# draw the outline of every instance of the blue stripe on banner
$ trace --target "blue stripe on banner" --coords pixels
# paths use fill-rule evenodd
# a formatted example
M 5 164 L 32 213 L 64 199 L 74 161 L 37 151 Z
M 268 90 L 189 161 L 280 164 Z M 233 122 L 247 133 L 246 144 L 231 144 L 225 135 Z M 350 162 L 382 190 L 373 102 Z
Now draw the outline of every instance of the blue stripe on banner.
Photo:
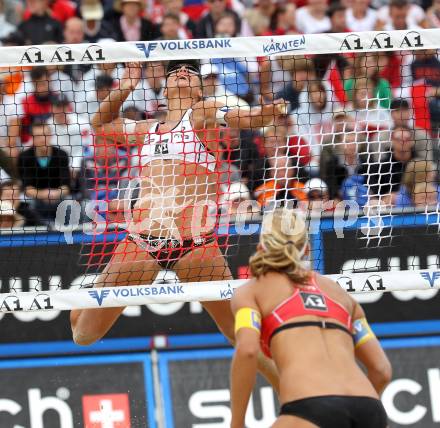
M 66 240 L 63 233 L 51 232 L 52 233 L 41 232 L 17 233 L 7 235 L 0 236 L 0 247 L 26 245 L 32 246 L 37 245 L 43 245 L 66 244 Z M 411 214 L 388 216 L 382 218 L 384 226 L 401 227 L 407 227 L 434 224 L 438 224 L 438 216 L 435 212 L 431 214 Z M 126 232 L 122 231 L 117 232 L 98 234 L 87 234 L 79 232 L 72 232 L 73 243 L 87 243 L 94 242 L 98 243 L 107 242 L 115 242 L 125 237 Z M 239 226 L 237 231 L 236 225 L 232 224 L 228 226 L 224 226 L 217 229 L 218 234 L 223 235 L 255 235 L 259 234 L 261 228 L 259 223 L 249 224 Z M 315 229 L 314 235 L 319 235 L 319 232 L 335 230 L 334 220 L 330 218 L 323 218 Z M 356 221 L 343 227 L 343 230 L 348 230 L 357 229 L 366 223 L 366 217 L 357 220 Z M 341 227 L 345 221 L 340 220 Z
M 175 351 L 163 353 L 159 353 L 159 363 L 161 363 L 167 367 L 169 361 L 195 360 L 221 358 L 231 358 L 233 354 L 233 348 L 228 348 L 226 349 L 192 350 L 180 351 Z M 395 339 L 381 339 L 380 342 L 384 349 L 406 348 L 423 347 L 429 347 L 440 346 L 440 336 L 432 336 L 428 337 Z M 169 381 L 168 375 L 166 380 Z
M 233 354 L 233 348 L 224 348 L 222 349 L 192 350 L 165 352 L 167 353 L 160 353 L 160 362 L 168 364 L 169 361 L 194 360 L 220 358 L 231 358 Z M 385 349 L 424 347 L 429 347 L 440 346 L 440 336 L 429 336 L 429 337 L 390 339 L 381 339 L 380 342 Z
M 6 358 L 28 356 L 50 355 L 85 354 L 112 352 L 121 352 L 146 351 L 151 349 L 152 337 L 133 337 L 131 338 L 112 338 L 104 339 L 91 346 L 79 346 L 70 341 L 37 342 L 2 344 L 0 346 L 0 358 Z M 372 323 L 372 328 L 377 336 L 386 339 L 386 336 L 399 336 L 423 334 L 440 334 L 440 320 L 428 320 L 424 321 L 399 322 L 385 323 Z M 228 342 L 222 334 L 218 333 L 209 333 L 205 334 L 183 335 L 173 335 L 167 337 L 168 347 L 172 349 L 178 348 L 221 347 L 228 346 Z
M 229 344 L 228 340 L 220 333 L 212 333 L 208 334 L 181 335 L 170 336 L 167 338 L 168 342 L 168 346 L 171 348 L 188 347 L 199 347 L 222 346 L 228 346 Z
M 34 246 L 53 245 L 68 245 L 64 234 L 56 233 L 30 233 L 26 234 L 19 234 L 5 235 L 0 238 L 0 247 Z M 79 233 L 72 233 L 72 240 L 71 244 L 94 243 L 98 244 L 103 243 L 109 243 L 109 244 L 118 242 L 126 236 L 126 233 L 121 231 L 120 233 L 113 233 L 98 235 L 90 235 Z
M 43 355 L 84 354 L 122 351 L 145 350 L 150 349 L 151 337 L 135 337 L 133 338 L 126 338 L 104 339 L 92 345 L 86 347 L 77 345 L 71 341 L 35 342 L 3 344 L 0 345 L 0 358 L 5 357 L 24 356 L 35 355 L 33 356 Z
M 233 354 L 233 348 L 228 348 L 226 349 L 213 349 L 201 350 L 179 351 L 175 351 L 164 353 L 160 353 L 160 358 L 165 360 L 167 364 L 169 361 L 175 361 L 191 359 L 194 360 L 220 358 L 230 358 Z M 440 336 L 431 336 L 427 337 L 420 337 L 391 339 L 380 339 L 380 342 L 384 349 L 424 347 L 429 347 L 440 346 Z
M 394 322 L 386 323 L 372 323 L 371 326 L 376 335 L 380 337 L 387 336 L 411 335 L 418 334 L 425 334 L 440 333 L 440 320 L 424 320 L 422 321 Z
M 430 214 L 395 214 L 391 216 L 385 216 L 381 218 L 385 227 L 407 227 L 425 225 L 434 224 L 438 224 L 438 213 L 432 213 Z M 346 221 L 347 225 L 342 228 L 345 230 L 358 229 L 366 224 L 367 216 L 358 218 L 355 222 L 350 224 Z M 335 229 L 334 225 L 334 221 L 331 217 L 322 219 L 319 227 L 321 231 L 330 231 Z M 341 226 L 345 223 L 341 218 L 340 222 Z
M 175 351 L 163 353 L 160 354 L 160 358 L 168 363 L 169 361 L 173 361 L 188 360 L 188 359 L 195 360 L 207 359 L 222 358 L 228 358 L 232 357 L 233 353 L 233 348 L 228 348 L 226 349 L 210 349 L 202 350 L 180 351 Z
M 51 245 L 67 244 L 64 233 L 37 233 L 25 233 L 6 235 L 0 236 L 0 247 Z M 437 214 L 433 213 L 431 214 L 411 214 L 388 216 L 382 218 L 384 226 L 401 227 L 407 227 L 433 224 L 437 224 L 438 220 Z M 72 233 L 72 243 L 76 244 L 85 243 L 111 243 L 120 241 L 125 237 L 126 233 L 122 230 L 117 232 L 98 234 L 87 234 L 79 232 Z M 239 226 L 237 231 L 236 225 L 232 224 L 228 226 L 220 227 L 217 231 L 219 235 L 257 235 L 260 231 L 260 223 Z M 322 219 L 315 227 L 315 232 L 311 236 L 313 251 L 321 251 L 320 245 L 321 235 L 323 231 L 330 231 L 335 229 L 333 219 Z M 358 228 L 365 224 L 367 218 L 361 218 L 350 224 L 343 227 L 343 230 L 350 230 Z M 320 271 L 324 268 L 322 263 L 315 267 Z M 340 219 L 340 225 L 343 226 L 344 222 Z
M 113 338 L 103 339 L 93 345 L 87 346 L 80 346 L 70 341 L 32 342 L 4 344 L 0 344 L 0 358 L 6 358 L 23 356 L 54 355 L 79 354 L 87 354 L 111 352 L 146 350 L 151 349 L 152 337 L 133 337 L 131 338 Z M 167 339 L 169 348 L 190 347 L 223 346 L 227 346 L 228 342 L 222 334 L 218 333 L 208 333 L 206 334 L 182 335 L 167 336 Z
M 440 336 L 434 336 L 430 337 L 413 338 L 393 339 L 385 339 L 379 340 L 384 349 L 408 348 L 427 347 L 435 347 L 440 346 Z
M 117 364 L 123 364 L 129 362 L 140 362 L 144 364 L 148 363 L 146 354 L 122 354 L 120 355 L 90 356 L 81 356 L 57 358 L 38 358 L 22 360 L 10 360 L 0 361 L 0 369 L 23 368 L 58 366 L 87 365 L 96 365 L 104 363 Z

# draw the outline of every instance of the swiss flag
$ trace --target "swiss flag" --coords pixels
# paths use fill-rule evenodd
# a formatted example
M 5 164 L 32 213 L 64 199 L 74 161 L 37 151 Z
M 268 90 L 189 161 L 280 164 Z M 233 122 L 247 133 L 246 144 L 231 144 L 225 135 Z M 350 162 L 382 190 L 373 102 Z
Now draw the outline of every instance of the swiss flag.
M 131 428 L 130 417 L 130 412 L 128 394 L 109 394 L 107 395 L 86 395 L 82 397 L 84 424 L 84 428 Z

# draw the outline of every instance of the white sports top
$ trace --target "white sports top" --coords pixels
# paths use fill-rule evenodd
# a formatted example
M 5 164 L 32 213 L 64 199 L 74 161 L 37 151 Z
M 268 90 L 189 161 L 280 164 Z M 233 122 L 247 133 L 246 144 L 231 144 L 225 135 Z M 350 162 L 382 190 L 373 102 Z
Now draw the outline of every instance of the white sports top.
M 172 131 L 162 133 L 158 133 L 159 123 L 154 123 L 145 137 L 144 142 L 141 150 L 140 161 L 141 166 L 144 166 L 156 159 L 172 159 L 181 160 L 188 163 L 195 163 L 200 165 L 212 172 L 216 169 L 217 161 L 215 157 L 208 151 L 204 144 L 200 141 L 191 124 L 190 117 L 193 109 L 188 109 L 183 116 L 181 120 Z

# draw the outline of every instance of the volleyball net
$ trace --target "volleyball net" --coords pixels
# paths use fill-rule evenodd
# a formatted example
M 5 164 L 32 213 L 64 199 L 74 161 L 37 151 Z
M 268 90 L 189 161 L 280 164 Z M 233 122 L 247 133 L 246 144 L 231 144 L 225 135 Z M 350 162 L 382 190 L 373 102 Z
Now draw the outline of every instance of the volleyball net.
M 240 255 L 254 252 L 264 213 L 278 206 L 300 209 L 309 220 L 311 243 L 310 266 L 336 279 L 344 288 L 353 293 L 434 289 L 440 287 L 440 245 L 423 259 L 409 254 L 404 263 L 394 257 L 383 255 L 389 247 L 417 248 L 423 236 L 439 241 L 439 187 L 440 63 L 437 50 L 440 30 L 424 30 L 215 39 L 11 47 L 0 47 L 1 137 L 0 225 L 6 247 L 20 236 L 24 247 L 43 241 L 55 249 L 49 263 L 58 264 L 66 244 L 78 245 L 78 263 L 86 274 L 81 284 L 72 285 L 46 280 L 1 284 L 0 312 L 119 306 L 183 301 L 228 299 L 248 275 L 245 264 L 239 270 L 228 267 Z M 346 239 L 357 241 L 358 251 L 340 264 Z M 325 256 L 323 228 L 341 242 Z M 170 67 L 176 59 L 187 65 L 183 68 Z M 26 267 L 25 251 L 20 262 Z

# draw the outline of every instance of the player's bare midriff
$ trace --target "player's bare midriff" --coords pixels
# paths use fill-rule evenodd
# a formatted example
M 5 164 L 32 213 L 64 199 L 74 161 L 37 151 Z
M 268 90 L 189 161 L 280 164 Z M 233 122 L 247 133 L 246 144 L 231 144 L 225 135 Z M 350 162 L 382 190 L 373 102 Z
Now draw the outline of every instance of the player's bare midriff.
M 215 228 L 217 197 L 218 199 L 218 172 L 212 172 L 199 164 L 191 163 L 185 163 L 179 160 L 154 160 L 142 168 L 139 179 L 140 185 L 139 198 L 133 208 L 133 222 L 136 228 L 136 233 L 148 234 L 154 236 L 180 239 L 193 238 L 209 234 Z

